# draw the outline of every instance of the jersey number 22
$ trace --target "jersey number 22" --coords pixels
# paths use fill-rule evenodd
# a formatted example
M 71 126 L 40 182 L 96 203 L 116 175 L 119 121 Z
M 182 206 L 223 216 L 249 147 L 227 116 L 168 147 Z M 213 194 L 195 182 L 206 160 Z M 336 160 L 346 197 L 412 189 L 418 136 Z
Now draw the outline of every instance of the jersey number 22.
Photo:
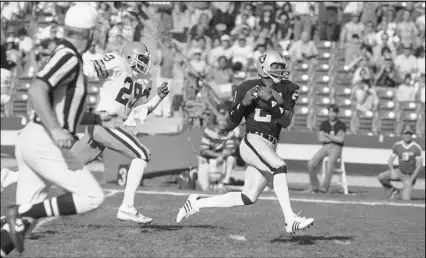
M 139 98 L 143 96 L 143 88 L 141 84 L 137 83 L 133 83 L 133 80 L 129 77 L 128 77 L 124 80 L 125 86 L 121 88 L 115 100 L 116 101 L 126 106 L 128 103 L 131 95 L 133 92 L 134 97 L 136 100 L 128 105 L 131 108 L 139 99 Z

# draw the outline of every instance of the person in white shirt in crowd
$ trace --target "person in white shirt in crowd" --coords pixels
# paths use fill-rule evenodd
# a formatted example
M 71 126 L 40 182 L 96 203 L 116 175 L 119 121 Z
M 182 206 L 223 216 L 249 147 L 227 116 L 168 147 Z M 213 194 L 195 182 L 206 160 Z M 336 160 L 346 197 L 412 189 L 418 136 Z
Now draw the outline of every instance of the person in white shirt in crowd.
M 253 48 L 246 43 L 246 39 L 244 36 L 240 36 L 236 44 L 232 46 L 232 57 L 233 57 L 232 61 L 234 68 L 234 70 L 239 71 L 246 70 L 249 66 L 249 62 L 253 62 Z
M 240 14 L 238 14 L 235 20 L 235 23 L 236 27 L 240 25 L 245 23 L 253 29 L 255 28 L 256 23 L 256 19 L 253 15 L 253 6 L 250 4 L 246 4 L 242 9 Z M 245 16 L 244 18 L 241 16 Z
M 424 109 L 425 101 L 425 72 L 422 72 L 419 79 L 414 85 L 415 90 L 416 94 L 416 100 L 417 100 L 422 104 Z
M 27 54 L 30 52 L 34 45 L 34 41 L 29 37 L 28 38 L 28 33 L 26 29 L 25 28 L 21 28 L 18 32 L 19 42 L 19 49 L 23 54 Z
M 205 60 L 205 59 L 202 58 L 202 50 L 200 49 L 194 49 L 192 57 L 190 61 L 191 66 L 193 67 L 195 71 L 199 73 L 200 76 L 203 76 L 205 73 L 207 68 L 207 64 Z
M 246 44 L 250 46 L 254 46 L 255 38 L 253 34 L 252 33 L 253 30 L 247 24 L 243 24 L 238 26 L 237 26 L 230 32 L 231 36 L 233 36 L 238 38 L 240 37 L 244 37 L 246 41 Z
M 395 45 L 394 44 L 389 38 L 388 34 L 384 33 L 383 32 L 380 36 L 380 41 L 376 36 L 376 44 L 373 48 L 373 54 L 374 58 L 376 61 L 377 62 L 383 54 L 382 52 L 384 48 L 388 47 L 392 56 L 392 59 L 395 59 L 397 54 Z
M 302 32 L 306 32 L 309 36 L 309 40 L 311 36 L 312 26 L 312 19 L 311 14 L 313 6 L 313 3 L 309 2 L 293 2 L 292 4 L 292 8 L 295 19 L 294 28 L 294 39 L 298 41 L 301 37 Z
M 411 77 L 411 75 L 407 74 L 404 79 L 403 83 L 400 85 L 399 86 L 397 91 L 395 95 L 397 101 L 400 102 L 411 102 L 415 101 L 416 90 L 414 86 L 414 82 Z
M 208 56 L 211 50 L 209 45 L 207 45 L 205 37 L 199 37 L 197 38 L 196 38 L 194 43 L 189 50 L 187 54 L 189 56 L 193 56 L 195 48 L 196 49 L 201 51 L 201 56 L 202 60 L 208 60 Z
M 401 44 L 405 45 L 409 45 L 413 44 L 416 35 L 417 35 L 418 31 L 415 24 L 412 20 L 411 13 L 409 10 L 404 10 L 403 15 L 403 21 L 397 24 L 396 30 L 396 34 L 400 39 Z
M 371 47 L 375 46 L 376 44 L 376 34 L 374 24 L 372 21 L 368 21 L 366 24 L 366 28 L 364 36 L 364 39 L 363 43 Z
M 412 54 L 412 49 L 410 45 L 403 45 L 403 52 L 402 54 L 397 56 L 395 60 L 395 67 L 396 69 L 399 73 L 401 77 L 405 77 L 406 75 L 411 74 L 415 72 L 417 68 L 417 61 L 416 57 Z
M 212 49 L 210 52 L 208 59 L 208 63 L 213 67 L 218 67 L 218 59 L 220 56 L 224 56 L 228 59 L 231 59 L 232 55 L 231 41 L 231 37 L 228 35 L 224 35 L 220 37 L 220 39 L 221 45 Z
M 301 39 L 295 42 L 294 43 L 290 48 L 289 53 L 293 64 L 295 62 L 308 61 L 314 58 L 318 55 L 318 49 L 317 49 L 313 40 L 310 40 L 310 36 L 307 31 L 303 31 L 301 35 Z
M 352 62 L 356 58 L 361 46 L 364 37 L 365 25 L 360 22 L 360 13 L 354 12 L 351 17 L 351 21 L 345 24 L 341 32 L 340 39 L 340 47 L 345 48 L 345 63 L 348 64 Z

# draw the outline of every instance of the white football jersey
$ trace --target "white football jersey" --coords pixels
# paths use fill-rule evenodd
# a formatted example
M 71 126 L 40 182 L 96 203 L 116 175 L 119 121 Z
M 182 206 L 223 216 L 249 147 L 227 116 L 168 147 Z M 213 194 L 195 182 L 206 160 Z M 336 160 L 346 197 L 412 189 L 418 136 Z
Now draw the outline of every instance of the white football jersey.
M 125 58 L 119 55 L 110 53 L 104 55 L 101 59 L 88 61 L 90 62 L 84 64 L 84 71 L 85 75 L 91 78 L 98 78 L 101 84 L 100 91 L 100 100 L 96 108 L 97 112 L 105 111 L 114 114 L 118 114 L 122 119 L 127 119 L 131 111 L 137 104 L 146 102 L 149 96 L 150 91 L 152 87 L 152 77 L 150 73 L 146 74 L 135 74 Z

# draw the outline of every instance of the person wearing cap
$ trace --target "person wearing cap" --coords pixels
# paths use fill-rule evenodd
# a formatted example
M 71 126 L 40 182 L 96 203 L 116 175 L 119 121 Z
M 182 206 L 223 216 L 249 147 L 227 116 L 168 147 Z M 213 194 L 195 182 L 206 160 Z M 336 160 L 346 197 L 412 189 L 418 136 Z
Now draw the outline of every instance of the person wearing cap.
M 411 198 L 416 180 L 423 166 L 422 147 L 417 143 L 413 141 L 414 130 L 408 125 L 404 127 L 403 132 L 402 140 L 397 142 L 393 145 L 392 152 L 389 158 L 388 163 L 389 170 L 383 172 L 378 175 L 378 179 L 389 195 L 389 199 L 394 199 L 411 200 Z M 391 181 L 400 181 L 403 185 L 402 189 L 397 188 L 391 184 Z M 398 157 L 398 167 L 394 167 L 394 160 Z
M 232 55 L 231 41 L 231 37 L 230 36 L 225 34 L 220 37 L 220 39 L 221 45 L 212 49 L 208 57 L 208 61 L 210 65 L 214 67 L 218 67 L 219 66 L 218 62 L 218 58 L 221 56 L 225 56 L 228 60 L 231 59 Z
M 28 92 L 29 98 L 34 108 L 31 116 L 31 120 L 20 132 L 16 140 L 16 156 L 19 169 L 19 178 L 17 183 L 16 204 L 3 209 L 7 223 L 1 223 L 10 228 L 8 232 L 2 229 L 1 251 L 3 256 L 7 256 L 15 247 L 19 253 L 24 250 L 24 243 L 25 235 L 33 229 L 37 220 L 41 218 L 83 214 L 98 208 L 104 200 L 104 194 L 98 182 L 90 172 L 70 149 L 76 139 L 76 130 L 83 115 L 87 92 L 87 82 L 83 73 L 82 54 L 89 48 L 93 38 L 94 29 L 97 21 L 97 10 L 85 3 L 79 3 L 69 9 L 65 17 L 65 37 L 55 49 L 45 65 L 37 72 L 36 77 Z M 53 185 L 65 190 L 64 194 L 48 198 L 49 189 Z
M 411 74 L 415 72 L 417 68 L 417 61 L 416 57 L 412 54 L 412 49 L 410 45 L 405 44 L 404 46 L 403 44 L 403 52 L 402 54 L 397 56 L 395 60 L 395 67 L 396 69 L 399 73 L 402 78 L 404 78 L 407 74 Z
M 325 192 L 325 193 L 329 191 L 330 182 L 335 169 L 335 165 L 337 161 L 341 157 L 344 144 L 344 139 L 346 132 L 346 125 L 338 117 L 339 107 L 335 105 L 330 105 L 328 108 L 328 119 L 321 123 L 318 136 L 319 141 L 322 143 L 322 146 L 311 159 L 308 163 L 308 168 L 310 180 L 310 189 L 307 191 L 314 193 Z M 319 182 L 316 169 L 325 157 L 328 157 L 328 159 L 324 182 L 323 181 L 321 187 Z

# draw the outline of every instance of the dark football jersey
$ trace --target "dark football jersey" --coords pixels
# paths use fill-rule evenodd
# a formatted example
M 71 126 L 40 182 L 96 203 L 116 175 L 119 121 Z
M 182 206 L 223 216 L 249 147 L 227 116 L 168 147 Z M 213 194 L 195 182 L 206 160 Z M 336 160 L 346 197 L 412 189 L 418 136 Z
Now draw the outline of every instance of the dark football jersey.
M 251 106 L 247 107 L 244 114 L 246 131 L 255 131 L 274 136 L 278 139 L 282 126 L 275 122 L 268 108 L 261 107 L 254 102 Z M 285 110 L 294 111 L 294 107 L 299 95 L 299 86 L 291 81 L 286 81 L 273 85 L 272 88 L 282 96 L 284 103 L 282 106 Z M 247 91 L 257 85 L 261 86 L 265 86 L 261 79 L 254 80 L 248 80 L 239 85 L 234 94 L 234 105 L 236 105 L 242 101 Z

